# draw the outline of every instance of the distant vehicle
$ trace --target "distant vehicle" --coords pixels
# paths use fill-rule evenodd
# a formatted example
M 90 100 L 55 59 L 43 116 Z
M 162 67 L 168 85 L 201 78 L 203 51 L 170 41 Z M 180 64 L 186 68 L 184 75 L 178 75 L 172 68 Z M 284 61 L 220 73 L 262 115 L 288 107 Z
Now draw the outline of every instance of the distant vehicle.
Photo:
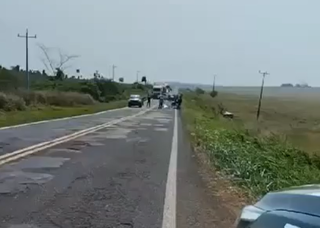
M 162 85 L 154 85 L 152 89 L 152 99 L 159 99 L 159 97 L 163 92 L 164 86 Z
M 239 217 L 236 222 L 236 227 L 239 228 L 308 228 L 320 228 L 320 185 L 304 185 L 306 186 L 295 187 L 266 194 L 263 198 L 253 205 L 244 207 Z
M 140 95 L 131 95 L 128 101 L 128 107 L 137 106 L 141 108 L 143 105 L 143 101 Z

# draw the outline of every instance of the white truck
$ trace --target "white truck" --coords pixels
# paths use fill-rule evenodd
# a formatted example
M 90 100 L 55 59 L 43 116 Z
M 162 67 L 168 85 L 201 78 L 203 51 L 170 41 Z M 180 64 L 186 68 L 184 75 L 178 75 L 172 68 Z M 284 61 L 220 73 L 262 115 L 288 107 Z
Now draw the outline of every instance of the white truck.
M 154 84 L 156 85 L 153 85 L 152 92 L 152 99 L 158 99 L 160 95 L 166 95 L 166 89 L 165 85 L 162 84 L 158 85 Z

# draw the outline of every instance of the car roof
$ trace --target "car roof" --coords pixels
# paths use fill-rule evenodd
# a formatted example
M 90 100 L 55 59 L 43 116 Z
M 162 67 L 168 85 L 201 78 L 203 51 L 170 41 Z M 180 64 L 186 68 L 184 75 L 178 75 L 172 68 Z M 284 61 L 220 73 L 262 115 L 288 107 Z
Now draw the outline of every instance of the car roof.
M 294 211 L 302 213 L 320 216 L 320 185 L 317 184 L 313 185 L 305 185 L 297 187 L 293 187 L 277 191 L 271 192 L 267 194 L 259 201 L 254 205 L 257 207 L 266 210 L 287 210 Z

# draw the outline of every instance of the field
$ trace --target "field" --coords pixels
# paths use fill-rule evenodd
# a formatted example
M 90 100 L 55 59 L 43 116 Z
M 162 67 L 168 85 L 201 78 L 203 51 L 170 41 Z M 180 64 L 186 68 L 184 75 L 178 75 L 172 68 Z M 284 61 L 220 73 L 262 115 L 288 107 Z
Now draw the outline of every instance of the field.
M 310 153 L 320 153 L 320 144 L 319 140 L 320 136 L 320 89 L 316 88 L 309 89 L 299 88 L 265 88 L 261 109 L 260 119 L 257 123 L 256 117 L 259 89 L 254 87 L 250 89 L 247 88 L 242 90 L 238 88 L 233 89 L 237 94 L 237 96 L 231 93 L 220 92 L 219 96 L 215 99 L 214 103 L 222 103 L 227 110 L 235 114 L 237 120 L 247 129 L 253 133 L 264 135 L 276 134 L 282 138 L 282 140 L 286 140 L 298 147 Z
M 307 94 L 304 98 L 300 93 L 299 97 L 287 93 L 281 96 L 265 96 L 263 100 L 260 120 L 256 121 L 256 115 L 258 96 L 249 93 L 233 94 L 220 91 L 218 96 L 213 98 L 206 94 L 197 94 L 193 92 L 185 93 L 183 112 L 183 118 L 190 133 L 192 142 L 197 151 L 205 152 L 212 166 L 223 173 L 227 179 L 244 190 L 249 198 L 256 198 L 269 191 L 297 185 L 319 183 L 320 179 L 320 154 L 318 138 L 320 137 L 320 103 L 315 95 Z M 223 118 L 219 113 L 222 108 L 235 114 L 235 118 L 231 120 Z

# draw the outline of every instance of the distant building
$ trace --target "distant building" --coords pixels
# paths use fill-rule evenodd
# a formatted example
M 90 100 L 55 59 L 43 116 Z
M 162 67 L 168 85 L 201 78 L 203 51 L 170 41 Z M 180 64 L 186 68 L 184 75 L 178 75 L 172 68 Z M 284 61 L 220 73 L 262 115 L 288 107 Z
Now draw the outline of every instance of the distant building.
M 280 87 L 293 87 L 293 84 L 289 83 L 285 83 L 280 85 L 282 86 Z
M 281 87 L 290 87 L 305 88 L 309 88 L 312 86 L 307 85 L 309 84 L 303 83 L 294 85 L 290 83 L 285 83 L 281 84 Z
M 308 85 L 309 84 L 303 83 L 301 84 L 296 84 L 295 88 L 296 87 L 301 88 L 308 88 L 312 87 Z

